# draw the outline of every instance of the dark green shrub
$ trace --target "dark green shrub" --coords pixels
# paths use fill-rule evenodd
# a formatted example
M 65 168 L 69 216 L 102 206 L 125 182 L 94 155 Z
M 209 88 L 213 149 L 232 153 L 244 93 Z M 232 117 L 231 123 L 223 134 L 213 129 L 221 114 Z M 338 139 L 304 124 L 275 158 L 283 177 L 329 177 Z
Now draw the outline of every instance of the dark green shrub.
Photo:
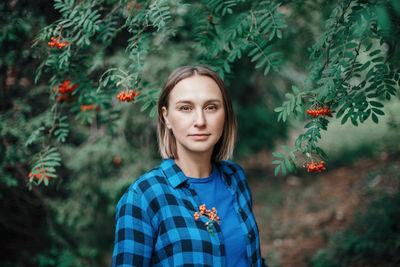
M 400 257 L 400 228 L 399 224 L 400 218 L 400 192 L 394 195 L 380 194 L 377 199 L 370 203 L 365 213 L 357 212 L 355 215 L 355 221 L 349 228 L 333 237 L 329 248 L 319 250 L 313 258 L 313 264 L 317 267 L 326 267 L 347 266 L 355 264 L 358 266 L 364 266 L 368 263 L 372 263 L 376 266 L 394 266 L 399 263 Z

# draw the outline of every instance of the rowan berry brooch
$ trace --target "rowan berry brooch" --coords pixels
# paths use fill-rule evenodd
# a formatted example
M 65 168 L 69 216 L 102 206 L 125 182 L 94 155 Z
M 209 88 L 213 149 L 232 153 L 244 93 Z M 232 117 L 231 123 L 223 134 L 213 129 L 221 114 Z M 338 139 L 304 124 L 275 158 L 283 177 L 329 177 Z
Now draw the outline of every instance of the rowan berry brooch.
M 212 227 L 213 226 L 215 222 L 219 224 L 220 224 L 220 219 L 217 215 L 217 211 L 214 206 L 213 208 L 212 206 L 212 210 L 210 210 L 206 209 L 206 205 L 204 204 L 199 206 L 199 212 L 195 212 L 194 214 L 195 220 L 197 220 L 201 217 L 207 217 L 208 215 L 208 221 L 204 224 L 207 226 L 207 230 L 213 237 L 214 235 L 214 231 Z

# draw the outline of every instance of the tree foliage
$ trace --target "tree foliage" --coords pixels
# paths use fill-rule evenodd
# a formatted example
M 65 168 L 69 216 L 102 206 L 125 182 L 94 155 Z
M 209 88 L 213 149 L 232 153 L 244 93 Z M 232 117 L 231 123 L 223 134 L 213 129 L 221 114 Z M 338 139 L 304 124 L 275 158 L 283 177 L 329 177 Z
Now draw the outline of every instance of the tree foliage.
M 5 152 L 1 157 L 1 197 L 6 207 L 15 199 L 31 197 L 24 205 L 18 202 L 13 209 L 4 208 L 1 217 L 6 217 L 2 234 L 11 246 L 6 246 L 4 264 L 13 266 L 15 262 L 27 265 L 79 266 L 84 265 L 100 266 L 109 260 L 113 242 L 113 219 L 117 200 L 132 181 L 142 173 L 155 165 L 158 159 L 155 143 L 155 105 L 161 85 L 170 71 L 180 65 L 205 63 L 216 69 L 228 82 L 239 61 L 251 53 L 251 59 L 262 72 L 277 69 L 279 62 L 273 46 L 286 24 L 277 9 L 280 5 L 267 1 L 252 2 L 240 1 L 195 1 L 189 4 L 178 1 L 84 1 L 56 0 L 50 10 L 47 1 L 36 4 L 20 0 L 1 5 L 3 15 L 1 24 L 6 34 L 1 38 L 2 56 L 2 83 L 6 85 L 1 91 L 1 149 Z M 12 249 L 33 235 L 36 241 L 19 253 Z M 128 95 L 134 91 L 135 95 L 129 104 L 118 100 L 119 94 L 124 92 Z M 246 19 L 235 25 L 237 15 Z M 21 19 L 30 13 L 30 20 Z M 25 226 L 27 221 L 32 221 L 30 227 Z
M 151 62 L 149 56 L 157 53 L 171 39 L 180 38 L 180 28 L 177 19 L 180 14 L 198 14 L 192 23 L 194 27 L 185 33 L 195 40 L 193 44 L 195 59 L 192 63 L 204 63 L 215 68 L 222 77 L 232 73 L 231 66 L 245 54 L 257 68 L 261 68 L 265 76 L 271 69 L 277 71 L 281 62 L 279 54 L 274 47 L 274 40 L 282 37 L 282 31 L 286 26 L 283 14 L 278 12 L 279 3 L 268 1 L 201 1 L 189 4 L 178 1 L 150 1 L 142 3 L 130 1 L 99 2 L 89 1 L 56 0 L 53 7 L 60 12 L 60 18 L 50 25 L 43 28 L 33 46 L 46 51 L 38 68 L 35 81 L 39 80 L 43 72 L 50 74 L 49 84 L 53 111 L 49 139 L 55 137 L 58 142 L 63 143 L 68 135 L 68 121 L 65 116 L 66 112 L 85 123 L 91 124 L 95 121 L 99 124 L 106 125 L 111 133 L 118 118 L 118 107 L 115 103 L 115 98 L 118 92 L 141 92 L 134 101 L 142 103 L 142 111 L 150 108 L 150 117 L 156 114 L 156 103 L 160 85 L 152 83 L 146 76 L 145 71 L 149 71 Z M 108 67 L 96 65 L 104 54 L 107 47 L 113 43 L 119 32 L 126 30 L 130 35 L 126 45 L 127 63 Z M 60 95 L 62 86 L 68 81 L 76 87 L 67 95 Z M 51 38 L 67 45 L 61 49 L 49 48 L 47 43 Z M 28 144 L 35 142 L 35 138 L 39 138 L 44 126 L 39 126 L 30 137 Z M 101 49 L 91 49 L 97 46 Z
M 378 122 L 384 101 L 397 95 L 399 84 L 398 62 L 399 20 L 399 6 L 396 1 L 324 1 L 320 3 L 299 1 L 200 0 L 196 1 L 166 0 L 136 1 L 110 0 L 56 0 L 50 5 L 45 1 L 30 1 L 18 0 L 0 4 L 2 33 L 0 37 L 1 99 L 0 130 L 1 136 L 0 155 L 1 197 L 7 204 L 23 196 L 26 201 L 17 205 L 3 227 L 9 242 L 28 238 L 27 226 L 16 218 L 21 213 L 39 222 L 28 229 L 35 229 L 42 225 L 46 243 L 35 242 L 22 256 L 9 253 L 10 259 L 23 264 L 80 266 L 85 265 L 100 266 L 109 259 L 112 245 L 114 208 L 118 198 L 135 177 L 154 166 L 157 161 L 155 126 L 156 104 L 161 85 L 170 71 L 181 65 L 207 64 L 216 70 L 232 88 L 233 101 L 238 112 L 241 152 L 251 153 L 262 147 L 273 148 L 273 140 L 284 135 L 286 125 L 273 121 L 287 122 L 291 117 L 311 119 L 295 144 L 295 148 L 283 147 L 285 153 L 275 152 L 276 174 L 296 170 L 298 152 L 304 153 L 312 160 L 325 153 L 318 147 L 321 131 L 328 130 L 329 120 L 336 118 L 356 125 L 367 120 Z M 306 114 L 306 109 L 317 109 L 326 106 L 334 111 L 331 115 L 312 118 Z M 299 32 L 303 19 L 315 32 Z M 284 73 L 294 65 L 300 70 L 291 76 Z M 276 104 L 276 99 L 282 100 L 282 105 L 276 108 L 276 118 L 271 111 Z M 131 103 L 124 103 L 119 94 L 130 95 Z M 4 208 L 1 217 L 8 217 L 11 210 Z M 298 82 L 305 69 L 308 73 L 304 81 Z M 314 45 L 308 43 L 312 35 L 316 36 Z M 321 17 L 313 15 L 322 6 Z M 323 33 L 318 26 L 325 22 Z M 312 22 L 306 22 L 311 17 L 318 17 Z M 324 15 L 334 7 L 330 15 Z
M 223 77 L 232 73 L 232 65 L 244 55 L 250 59 L 256 69 L 261 69 L 265 76 L 272 70 L 277 71 L 282 62 L 280 54 L 274 46 L 274 40 L 282 38 L 282 29 L 287 27 L 283 13 L 276 12 L 281 4 L 270 1 L 213 1 L 188 4 L 178 1 L 150 1 L 145 3 L 127 2 L 118 2 L 111 5 L 89 1 L 79 2 L 59 0 L 53 5 L 61 13 L 61 18 L 41 31 L 37 41 L 46 41 L 52 37 L 69 44 L 66 48 L 55 52 L 52 48 L 38 70 L 37 80 L 44 69 L 54 75 L 50 79 L 50 87 L 56 86 L 71 76 L 79 86 L 71 95 L 78 100 L 70 105 L 70 109 L 82 122 L 90 123 L 97 116 L 100 122 L 108 123 L 111 128 L 118 115 L 111 101 L 115 95 L 115 90 L 140 93 L 136 100 L 143 103 L 142 110 L 150 109 L 150 115 L 154 116 L 156 112 L 156 96 L 159 91 L 143 74 L 149 54 L 153 54 L 171 39 L 179 37 L 179 29 L 173 19 L 180 13 L 203 13 L 188 33 L 196 41 L 193 45 L 196 61 L 210 65 Z M 336 119 L 342 118 L 342 124 L 349 120 L 356 126 L 369 118 L 378 124 L 379 116 L 384 115 L 381 97 L 389 99 L 397 94 L 399 80 L 398 67 L 394 65 L 398 32 L 395 27 L 398 17 L 394 1 L 369 2 L 345 0 L 335 7 L 325 25 L 325 30 L 310 49 L 310 70 L 302 89 L 292 86 L 293 93 L 288 92 L 282 106 L 275 109 L 279 113 L 278 120 L 286 121 L 290 115 L 304 117 L 306 109 L 313 110 L 325 107 L 335 111 Z M 306 125 L 306 131 L 297 138 L 294 150 L 288 150 L 289 156 L 276 152 L 276 174 L 281 170 L 283 174 L 296 168 L 296 155 L 299 151 L 307 156 L 306 164 L 315 164 L 320 156 L 326 158 L 326 154 L 318 146 L 321 130 L 326 130 L 329 122 L 325 116 L 319 116 Z M 99 45 L 106 48 L 123 28 L 130 33 L 126 49 L 129 61 L 122 67 L 105 69 L 99 78 L 100 67 L 86 65 L 105 50 L 89 50 L 92 46 Z M 112 19 L 116 13 L 126 18 L 120 24 Z M 58 139 L 65 140 L 68 129 L 58 129 L 56 133 L 65 133 Z M 98 112 L 88 112 L 83 106 L 90 107 Z M 109 11 L 101 14 L 98 9 Z M 63 113 L 53 114 L 60 117 Z
M 341 1 L 333 10 L 325 25 L 326 30 L 319 37 L 316 42 L 310 49 L 310 61 L 309 72 L 300 91 L 293 85 L 293 93 L 289 92 L 285 95 L 287 99 L 283 104 L 274 110 L 279 113 L 278 120 L 286 121 L 289 116 L 297 116 L 312 120 L 305 125 L 305 132 L 298 136 L 293 150 L 284 147 L 288 155 L 276 152 L 274 154 L 278 159 L 273 162 L 276 166 L 275 173 L 281 172 L 286 175 L 286 169 L 291 171 L 297 163 L 295 155 L 298 151 L 308 156 L 303 166 L 318 161 L 320 157 L 327 158 L 326 154 L 318 145 L 318 140 L 322 137 L 320 132 L 328 129 L 329 118 L 341 119 L 342 125 L 348 121 L 356 126 L 371 118 L 375 123 L 379 123 L 379 116 L 385 115 L 382 110 L 384 99 L 389 100 L 398 93 L 400 83 L 398 42 L 400 38 L 400 31 L 398 27 L 400 19 L 399 4 L 395 1 Z M 333 115 L 312 117 L 305 111 L 316 110 L 325 107 L 335 111 Z

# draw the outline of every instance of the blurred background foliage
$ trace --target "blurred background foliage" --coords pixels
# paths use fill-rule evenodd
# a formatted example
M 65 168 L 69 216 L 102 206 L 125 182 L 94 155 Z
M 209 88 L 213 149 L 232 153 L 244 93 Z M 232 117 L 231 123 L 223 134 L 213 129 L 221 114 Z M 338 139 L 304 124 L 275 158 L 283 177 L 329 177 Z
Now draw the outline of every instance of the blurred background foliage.
M 381 194 L 374 199 L 370 204 L 367 211 L 363 213 L 359 211 L 355 213 L 355 219 L 346 230 L 333 236 L 330 241 L 332 246 L 327 249 L 322 249 L 317 252 L 313 258 L 314 266 L 322 267 L 349 266 L 352 264 L 372 264 L 378 266 L 394 266 L 398 263 L 399 257 L 399 242 L 400 234 L 399 227 L 395 220 L 400 218 L 400 194 Z
M 49 92 L 56 82 L 45 70 L 36 84 L 35 77 L 48 47 L 47 43 L 34 46 L 40 30 L 60 18 L 61 14 L 53 7 L 53 3 L 45 0 L 32 1 L 14 0 L 0 3 L 0 137 L 0 198 L 1 252 L 0 261 L 2 266 L 109 266 L 114 240 L 114 214 L 117 201 L 134 179 L 160 162 L 156 141 L 156 118 L 149 116 L 150 108 L 143 111 L 141 105 L 111 101 L 118 119 L 107 124 L 97 122 L 95 113 L 84 119 L 75 116 L 72 110 L 64 109 L 69 125 L 67 142 L 58 147 L 63 164 L 57 168 L 57 179 L 50 179 L 50 186 L 33 186 L 31 191 L 26 186 L 33 155 L 41 150 L 43 145 L 49 142 L 47 130 L 52 128 L 53 98 Z M 310 48 L 324 30 L 325 24 L 337 2 L 332 0 L 302 1 L 282 1 L 278 11 L 284 14 L 287 26 L 281 38 L 276 40 L 275 49 L 281 53 L 281 65 L 278 71 L 263 75 L 264 69 L 254 69 L 256 64 L 247 55 L 232 63 L 231 72 L 226 74 L 225 79 L 231 91 L 239 127 L 239 137 L 234 159 L 244 163 L 250 157 L 256 157 L 261 151 L 269 151 L 278 145 L 290 141 L 300 130 L 305 122 L 278 123 L 274 109 L 281 104 L 293 84 L 301 87 L 308 72 Z M 398 191 L 394 196 L 381 195 L 372 205 L 368 214 L 358 216 L 355 224 L 342 234 L 332 239 L 332 249 L 318 252 L 313 259 L 316 266 L 346 266 L 355 257 L 394 257 L 399 251 L 398 238 L 385 245 L 384 238 L 389 235 L 397 237 L 399 233 Z M 368 123 L 358 127 L 333 121 L 322 138 L 321 145 L 330 155 L 330 168 L 348 164 L 366 154 L 373 155 L 382 151 L 399 152 L 399 99 L 394 97 L 385 108 L 386 115 L 378 125 Z M 198 63 L 199 42 L 192 34 L 200 17 L 206 20 L 208 15 L 196 8 L 197 1 L 193 1 L 191 9 L 177 8 L 177 17 L 170 22 L 179 30 L 173 38 L 159 41 L 159 49 L 148 54 L 142 72 L 144 86 L 150 90 L 159 89 L 171 71 L 181 65 Z M 84 78 L 99 77 L 106 68 L 128 68 L 131 60 L 124 49 L 131 35 L 124 27 L 109 44 L 102 46 L 93 44 L 92 50 L 85 51 L 94 55 L 90 62 L 86 62 L 89 75 Z M 397 1 L 387 1 L 388 12 L 398 17 L 400 7 Z M 97 1 L 108 9 L 127 4 L 123 1 Z M 235 22 L 234 14 L 218 22 L 227 25 Z M 399 59 L 398 40 L 394 40 L 393 57 Z M 24 146 L 35 131 L 37 137 L 30 146 Z M 370 221 L 375 222 L 371 231 L 364 235 Z M 388 23 L 398 30 L 398 20 L 390 24 L 383 17 L 383 23 Z M 119 26 L 125 22 L 123 17 L 114 19 Z M 378 218 L 385 218 L 385 224 L 379 225 Z M 270 168 L 265 176 L 273 176 Z M 336 263 L 337 258 L 349 260 Z

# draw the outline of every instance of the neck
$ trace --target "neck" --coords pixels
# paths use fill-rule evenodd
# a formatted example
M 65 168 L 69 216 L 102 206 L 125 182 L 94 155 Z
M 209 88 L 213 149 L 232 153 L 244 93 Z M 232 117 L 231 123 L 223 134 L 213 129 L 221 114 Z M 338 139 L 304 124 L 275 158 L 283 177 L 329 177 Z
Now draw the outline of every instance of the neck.
M 207 155 L 203 154 L 204 153 L 198 154 L 194 154 L 178 153 L 179 158 L 175 159 L 175 162 L 180 168 L 187 177 L 198 178 L 202 178 L 207 177 L 211 174 L 212 170 L 211 157 L 211 153 L 207 153 Z

